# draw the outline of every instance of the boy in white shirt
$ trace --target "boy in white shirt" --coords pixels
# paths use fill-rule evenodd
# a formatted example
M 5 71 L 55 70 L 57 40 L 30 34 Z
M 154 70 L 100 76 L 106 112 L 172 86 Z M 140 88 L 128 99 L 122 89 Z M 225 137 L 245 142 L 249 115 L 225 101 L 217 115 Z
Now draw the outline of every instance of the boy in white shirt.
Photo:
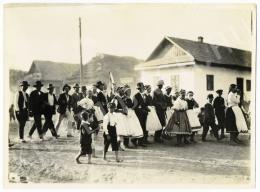
M 115 111 L 116 105 L 115 107 L 115 103 L 109 103 L 108 106 L 109 110 L 107 114 L 104 116 L 103 121 L 103 125 L 104 135 L 103 133 L 104 139 L 104 150 L 103 159 L 107 161 L 106 154 L 111 143 L 112 148 L 112 151 L 115 151 L 116 161 L 117 162 L 122 162 L 121 158 L 120 160 L 119 157 L 118 152 L 119 148 L 117 140 L 116 126 L 117 124 L 117 117 L 114 111 Z

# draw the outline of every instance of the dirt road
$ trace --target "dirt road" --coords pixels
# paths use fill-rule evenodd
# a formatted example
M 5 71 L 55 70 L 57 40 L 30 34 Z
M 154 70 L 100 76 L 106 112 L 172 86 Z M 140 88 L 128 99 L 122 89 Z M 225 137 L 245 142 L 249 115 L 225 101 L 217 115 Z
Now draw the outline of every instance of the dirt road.
M 10 139 L 17 144 L 9 149 L 9 172 L 18 176 L 26 176 L 29 183 L 73 183 L 96 184 L 116 184 L 118 183 L 132 186 L 141 184 L 150 186 L 153 184 L 160 184 L 162 187 L 168 184 L 173 185 L 181 185 L 189 183 L 196 185 L 206 185 L 210 184 L 219 185 L 227 184 L 234 185 L 246 185 L 250 183 L 250 149 L 248 135 L 244 135 L 242 139 L 246 142 L 241 146 L 232 146 L 228 144 L 228 138 L 218 143 L 212 137 L 208 136 L 209 142 L 203 143 L 199 141 L 199 134 L 197 137 L 198 143 L 181 147 L 174 147 L 175 139 L 167 141 L 163 144 L 151 144 L 146 148 L 130 149 L 120 152 L 120 154 L 124 160 L 121 164 L 114 161 L 114 154 L 109 152 L 108 157 L 111 161 L 105 163 L 102 159 L 102 148 L 103 140 L 101 132 L 99 135 L 97 145 L 97 152 L 98 158 L 93 159 L 93 164 L 88 166 L 86 158 L 82 158 L 83 164 L 76 164 L 74 158 L 79 150 L 79 142 L 78 135 L 72 138 L 66 138 L 64 129 L 61 133 L 61 138 L 57 139 L 52 139 L 49 132 L 46 140 L 42 142 L 37 140 L 37 133 L 35 132 L 34 139 L 30 142 L 23 144 L 17 143 L 17 124 L 12 123 L 10 127 Z M 26 136 L 31 125 L 31 123 L 26 126 Z M 152 137 L 148 138 L 152 141 Z

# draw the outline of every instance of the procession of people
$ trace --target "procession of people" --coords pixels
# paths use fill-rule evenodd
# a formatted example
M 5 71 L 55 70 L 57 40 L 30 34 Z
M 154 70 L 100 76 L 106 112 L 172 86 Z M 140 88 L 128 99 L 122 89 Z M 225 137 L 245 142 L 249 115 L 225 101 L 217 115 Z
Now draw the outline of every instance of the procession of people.
M 235 145 L 239 145 L 243 143 L 238 137 L 239 133 L 243 133 L 248 131 L 245 114 L 247 113 L 240 107 L 241 99 L 240 92 L 236 85 L 231 84 L 226 102 L 222 95 L 224 90 L 217 90 L 215 100 L 213 94 L 206 95 L 207 103 L 199 109 L 199 105 L 194 98 L 194 92 L 182 89 L 172 96 L 172 86 L 165 86 L 164 80 L 158 80 L 156 89 L 152 90 L 150 85 L 146 85 L 142 82 L 137 82 L 136 91 L 131 89 L 128 85 L 120 86 L 113 84 L 111 90 L 107 90 L 107 85 L 101 81 L 97 81 L 90 89 L 85 86 L 80 87 L 77 83 L 73 86 L 74 94 L 70 94 L 71 86 L 66 83 L 63 87 L 63 92 L 56 98 L 53 84 L 49 84 L 47 93 L 40 91 L 43 86 L 42 81 L 36 81 L 34 85 L 35 89 L 28 95 L 26 92 L 30 85 L 26 80 L 20 83 L 20 89 L 15 96 L 14 105 L 14 109 L 19 125 L 19 138 L 21 143 L 26 143 L 24 136 L 24 130 L 27 120 L 32 117 L 34 122 L 29 132 L 28 138 L 31 139 L 34 132 L 37 128 L 39 139 L 43 140 L 48 130 L 56 140 L 60 137 L 59 131 L 61 127 L 66 129 L 67 138 L 74 137 L 78 132 L 80 135 L 80 151 L 76 158 L 76 162 L 81 164 L 80 157 L 88 154 L 88 163 L 91 163 L 91 157 L 96 157 L 95 147 L 98 136 L 102 129 L 104 142 L 103 153 L 103 159 L 107 160 L 107 153 L 110 145 L 115 153 L 116 161 L 121 162 L 118 151 L 126 151 L 130 149 L 149 147 L 151 143 L 157 143 L 162 144 L 167 139 L 177 138 L 176 147 L 197 143 L 195 136 L 200 130 L 202 132 L 201 139 L 202 142 L 207 142 L 207 134 L 210 128 L 213 135 L 218 142 L 225 138 L 225 127 L 226 133 L 230 133 L 230 144 Z M 58 112 L 57 122 L 53 123 L 53 117 Z M 153 134 L 153 142 L 148 139 L 149 133 Z M 42 116 L 44 116 L 45 121 L 42 126 Z M 131 99 L 132 92 L 135 93 Z

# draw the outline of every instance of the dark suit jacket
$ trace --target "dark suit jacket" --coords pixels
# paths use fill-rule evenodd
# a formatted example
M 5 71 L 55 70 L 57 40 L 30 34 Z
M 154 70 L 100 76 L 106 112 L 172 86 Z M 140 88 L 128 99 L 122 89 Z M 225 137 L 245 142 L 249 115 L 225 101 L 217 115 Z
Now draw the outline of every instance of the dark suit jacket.
M 69 94 L 69 98 L 67 102 L 67 99 L 65 93 L 61 93 L 63 94 L 60 94 L 58 101 L 58 105 L 59 105 L 57 112 L 58 110 L 58 113 L 63 114 L 65 114 L 67 106 L 69 110 L 71 110 L 72 104 L 72 98 Z
M 162 110 L 166 110 L 167 108 L 167 102 L 163 93 L 158 87 L 154 92 L 153 95 L 153 103 L 156 109 Z
M 29 99 L 29 111 L 32 112 L 33 115 L 39 115 L 43 114 L 44 102 L 43 96 L 44 94 L 42 91 L 38 92 L 39 91 L 35 90 L 31 92 Z
M 55 95 L 53 93 L 54 99 L 54 105 L 52 106 L 49 105 L 48 101 L 48 97 L 49 93 L 44 93 L 43 97 L 44 99 L 44 114 L 51 115 L 52 115 L 56 113 L 56 106 L 58 103 L 58 102 Z
M 82 99 L 83 99 L 83 97 L 82 93 L 78 93 L 77 95 L 77 93 L 73 93 L 71 97 L 72 97 L 72 105 L 73 111 L 74 113 L 78 113 L 79 111 L 77 103 L 79 101 Z
M 103 113 L 104 114 L 106 114 L 108 111 L 107 104 L 107 100 L 105 95 L 100 91 L 97 95 L 97 104 L 98 102 L 100 106 Z
M 206 105 L 205 103 L 205 114 L 204 118 L 205 118 L 204 122 L 208 124 L 214 123 L 215 121 L 215 115 L 213 106 L 211 104 L 207 103 Z

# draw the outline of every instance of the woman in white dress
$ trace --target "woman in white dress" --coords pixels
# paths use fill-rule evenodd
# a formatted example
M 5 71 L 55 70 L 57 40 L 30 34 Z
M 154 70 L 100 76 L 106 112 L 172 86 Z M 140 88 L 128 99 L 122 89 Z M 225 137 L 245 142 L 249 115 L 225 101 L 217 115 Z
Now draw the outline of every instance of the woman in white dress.
M 240 96 L 238 93 L 237 87 L 235 84 L 231 84 L 230 87 L 228 97 L 227 103 L 228 101 L 228 107 L 226 113 L 226 127 L 227 133 L 230 133 L 230 140 L 231 144 L 240 144 L 241 142 L 242 141 L 237 138 L 240 132 L 245 132 L 248 130 L 246 122 L 244 116 L 240 107 L 239 106 L 240 100 Z
M 131 98 L 130 99 L 131 94 L 131 90 L 129 86 L 127 85 L 125 85 L 124 88 L 124 94 L 125 94 L 123 98 L 124 102 L 128 109 L 127 120 L 125 123 L 127 126 L 128 124 L 129 129 L 131 133 L 131 136 L 132 139 L 141 138 L 143 137 L 143 131 L 139 121 L 136 115 L 134 110 L 132 109 L 133 105 L 133 102 Z M 129 143 L 129 139 L 130 137 L 125 137 L 124 140 L 124 145 L 128 148 L 130 147 Z
M 153 100 L 151 94 L 151 87 L 150 85 L 146 85 L 145 88 L 145 102 L 150 110 L 150 112 L 148 113 L 146 125 L 146 130 L 149 132 L 154 132 L 162 129 L 162 126 L 159 119 L 154 106 L 153 104 Z

